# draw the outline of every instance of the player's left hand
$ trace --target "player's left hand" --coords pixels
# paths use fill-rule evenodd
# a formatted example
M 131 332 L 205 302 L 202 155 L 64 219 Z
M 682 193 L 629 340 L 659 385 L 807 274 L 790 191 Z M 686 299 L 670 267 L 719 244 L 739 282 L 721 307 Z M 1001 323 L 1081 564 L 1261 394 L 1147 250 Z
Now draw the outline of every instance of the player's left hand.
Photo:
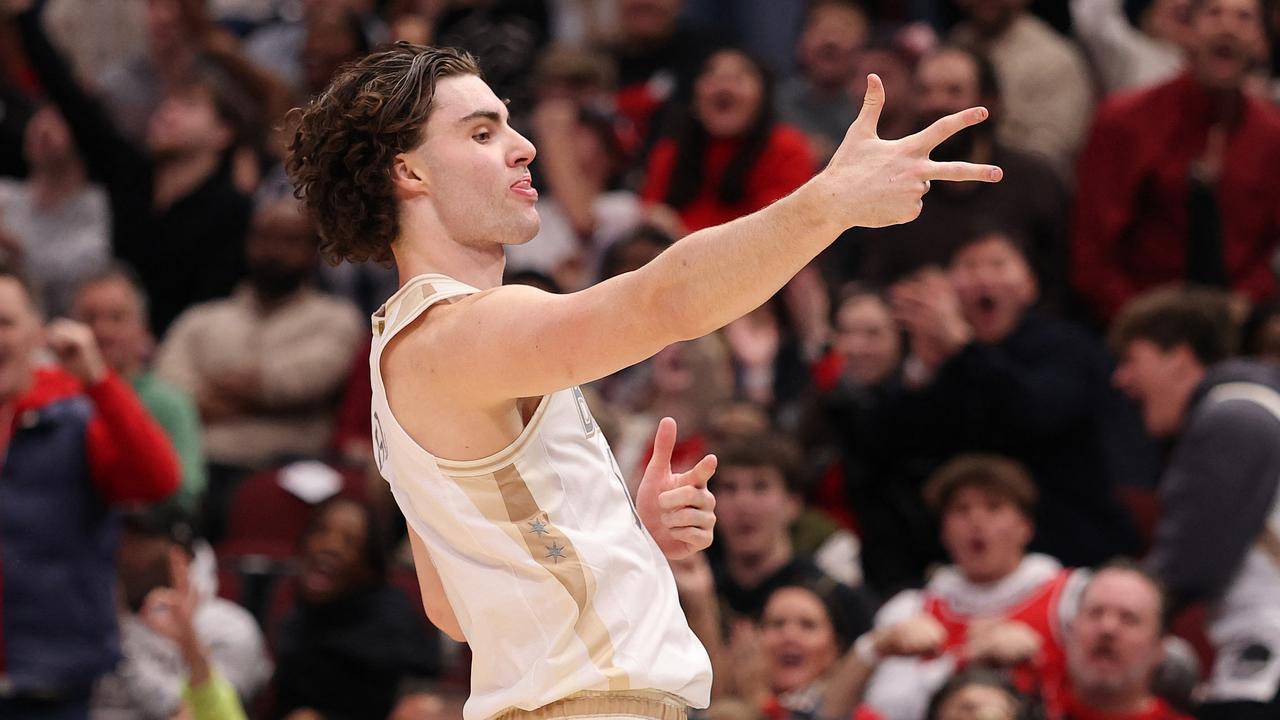
M 712 543 L 715 499 L 706 486 L 718 465 L 715 455 L 707 455 L 686 473 L 672 473 L 671 458 L 677 435 L 676 421 L 668 417 L 660 421 L 655 439 L 653 453 L 637 491 L 636 506 L 641 520 L 668 559 L 679 560 L 708 547 Z

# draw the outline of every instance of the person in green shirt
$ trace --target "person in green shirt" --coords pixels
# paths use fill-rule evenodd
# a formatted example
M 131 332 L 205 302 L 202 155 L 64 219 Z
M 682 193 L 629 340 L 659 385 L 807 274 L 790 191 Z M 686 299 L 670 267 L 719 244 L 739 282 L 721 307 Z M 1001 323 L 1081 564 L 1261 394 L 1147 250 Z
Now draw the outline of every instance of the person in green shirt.
M 116 264 L 83 278 L 75 293 L 72 304 L 73 318 L 90 326 L 105 360 L 120 376 L 129 380 L 146 408 L 169 436 L 180 458 L 182 469 L 182 485 L 172 500 L 186 510 L 193 511 L 198 507 L 206 485 L 206 470 L 200 421 L 194 401 L 186 392 L 162 380 L 146 369 L 146 359 L 154 343 L 148 330 L 147 299 L 136 274 L 127 266 Z

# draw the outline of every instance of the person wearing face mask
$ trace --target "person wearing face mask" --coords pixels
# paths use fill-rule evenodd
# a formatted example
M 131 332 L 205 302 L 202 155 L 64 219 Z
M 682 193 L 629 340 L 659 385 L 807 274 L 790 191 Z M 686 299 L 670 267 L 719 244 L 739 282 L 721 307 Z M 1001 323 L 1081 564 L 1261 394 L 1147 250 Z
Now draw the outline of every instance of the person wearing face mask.
M 876 615 L 876 628 L 881 631 L 917 617 L 926 625 L 936 625 L 944 639 L 937 643 L 939 652 L 923 657 L 886 659 L 879 664 L 866 689 L 865 702 L 888 720 L 918 720 L 937 716 L 929 710 L 929 696 L 956 673 L 972 667 L 1006 669 L 1020 691 L 1042 695 L 1054 693 L 1062 684 L 1067 665 L 1061 642 L 1087 575 L 1068 569 L 1049 555 L 1026 552 L 1033 533 L 1038 494 L 1025 468 L 1010 459 L 993 455 L 970 454 L 957 457 L 933 474 L 923 490 L 926 501 L 940 516 L 940 537 L 954 563 L 936 571 L 922 590 L 906 590 L 889 600 Z
M 1066 223 L 1069 207 L 1066 189 L 1047 160 L 1011 147 L 998 137 L 994 123 L 965 129 L 934 150 L 934 159 L 998 163 L 1005 171 L 1009 182 L 980 188 L 949 184 L 934 185 L 917 221 L 909 225 L 879 229 L 857 229 L 847 232 L 836 249 L 841 256 L 829 260 L 844 267 L 843 274 L 886 286 L 927 265 L 945 264 L 959 239 L 955 229 L 974 224 L 979 219 L 1012 230 L 1027 241 L 1027 256 L 1040 281 L 1039 305 L 1058 315 L 1069 309 Z M 982 103 L 999 119 L 1006 103 L 995 69 L 987 58 L 962 47 L 944 46 L 923 56 L 914 70 L 915 127 L 922 127 L 971 103 Z
M 1117 481 L 1154 474 L 1153 459 L 1130 411 L 1109 383 L 1110 363 L 1102 346 L 1082 329 L 1032 310 L 1038 294 L 1038 282 L 1016 237 L 997 229 L 974 232 L 955 250 L 947 274 L 930 270 L 894 286 L 891 295 L 896 317 L 911 338 L 903 389 L 885 409 L 885 421 L 911 430 L 917 441 L 935 453 L 995 452 L 1015 458 L 1028 466 L 1044 501 L 1035 518 L 1038 532 L 1033 546 L 1071 565 L 1088 566 L 1134 550 L 1136 539 L 1132 524 L 1113 494 Z
M 696 78 L 690 112 L 676 135 L 659 140 L 651 154 L 642 198 L 651 203 L 664 203 L 676 210 L 688 231 L 695 231 L 748 215 L 791 193 L 812 177 L 817 168 L 806 136 L 796 128 L 774 121 L 772 84 L 765 68 L 741 50 L 723 48 L 709 57 Z
M 291 197 L 260 208 L 254 215 L 246 245 L 247 278 L 229 298 L 196 305 L 179 317 L 159 347 L 155 366 L 157 375 L 193 395 L 204 424 L 204 443 L 209 465 L 205 531 L 216 543 L 231 489 L 245 472 L 264 468 L 286 457 L 318 457 L 325 451 L 332 428 L 332 416 L 350 360 L 361 343 L 363 322 L 350 302 L 317 292 L 308 284 L 316 266 L 318 237 Z

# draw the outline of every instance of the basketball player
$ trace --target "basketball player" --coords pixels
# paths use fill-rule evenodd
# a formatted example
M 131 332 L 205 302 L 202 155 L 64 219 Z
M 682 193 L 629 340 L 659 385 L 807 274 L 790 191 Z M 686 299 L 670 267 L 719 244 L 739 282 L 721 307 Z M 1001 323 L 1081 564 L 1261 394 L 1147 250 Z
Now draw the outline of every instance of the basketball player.
M 716 463 L 710 455 L 685 474 L 669 468 L 676 423 L 665 418 L 658 427 L 653 456 L 632 502 L 619 469 L 577 386 L 643 360 L 670 343 L 703 336 L 760 305 L 848 226 L 885 226 L 916 218 L 931 179 L 998 181 L 999 168 L 928 160 L 929 151 L 952 134 L 987 117 L 982 108 L 947 117 L 919 134 L 899 141 L 878 140 L 875 127 L 885 95 L 880 80 L 871 75 L 865 106 L 828 167 L 796 192 L 755 214 L 689 235 L 644 267 L 577 293 L 556 296 L 525 286 L 501 286 L 505 245 L 528 242 L 540 227 L 529 170 L 536 149 L 508 125 L 506 108 L 483 81 L 473 57 L 451 50 L 399 44 L 347 66 L 301 115 L 287 163 L 298 192 L 322 229 L 323 249 L 331 258 L 395 260 L 402 286 L 373 317 L 372 414 L 376 460 L 407 520 L 428 617 L 448 635 L 469 642 L 474 658 L 466 718 L 595 717 L 683 718 L 686 706 L 706 707 L 711 683 L 709 657 L 685 623 L 667 561 L 704 549 L 712 541 L 713 499 L 705 487 Z

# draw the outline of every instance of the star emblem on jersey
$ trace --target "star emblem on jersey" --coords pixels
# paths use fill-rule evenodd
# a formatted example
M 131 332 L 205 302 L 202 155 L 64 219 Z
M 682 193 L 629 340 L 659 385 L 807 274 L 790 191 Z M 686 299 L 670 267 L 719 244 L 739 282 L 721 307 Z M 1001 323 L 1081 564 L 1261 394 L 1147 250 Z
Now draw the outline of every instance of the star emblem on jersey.
M 565 548 L 554 541 L 552 544 L 546 547 L 548 553 L 546 557 L 558 563 L 559 559 L 566 559 L 564 554 Z
M 535 520 L 529 523 L 530 527 L 530 532 L 540 536 L 545 535 L 549 533 L 546 523 L 540 519 L 539 520 Z

